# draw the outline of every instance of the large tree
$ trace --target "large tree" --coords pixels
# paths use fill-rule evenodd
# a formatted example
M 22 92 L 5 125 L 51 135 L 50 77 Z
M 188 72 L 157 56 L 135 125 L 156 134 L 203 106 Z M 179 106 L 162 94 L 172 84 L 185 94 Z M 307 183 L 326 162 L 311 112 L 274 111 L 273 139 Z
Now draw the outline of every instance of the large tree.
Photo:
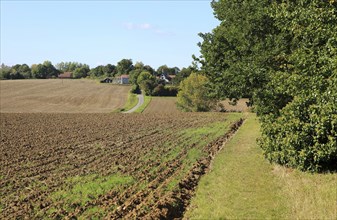
M 210 81 L 213 96 L 220 98 L 225 97 L 236 99 L 245 96 L 250 97 L 262 122 L 262 138 L 259 145 L 265 150 L 265 156 L 271 161 L 305 170 L 317 171 L 337 166 L 337 108 L 336 104 L 337 34 L 337 1 L 301 0 L 288 1 L 284 0 L 219 0 L 212 3 L 215 16 L 222 22 L 210 33 L 200 34 L 204 41 L 199 44 L 202 56 L 197 58 Z
M 117 63 L 117 71 L 119 75 L 125 74 L 129 74 L 129 72 L 133 70 L 134 66 L 133 67 L 133 63 L 131 59 L 123 59 Z

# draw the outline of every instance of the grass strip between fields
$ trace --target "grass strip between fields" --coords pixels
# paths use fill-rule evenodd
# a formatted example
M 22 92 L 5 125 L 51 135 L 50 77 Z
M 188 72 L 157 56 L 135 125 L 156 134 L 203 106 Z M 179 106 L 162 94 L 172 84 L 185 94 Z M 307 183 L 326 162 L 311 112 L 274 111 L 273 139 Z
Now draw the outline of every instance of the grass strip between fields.
M 138 101 L 138 99 L 137 94 L 136 94 L 129 92 L 127 100 L 125 104 L 122 108 L 119 108 L 112 112 L 124 112 L 128 111 L 137 105 Z
M 202 178 L 189 208 L 185 215 L 185 218 L 192 219 L 336 219 L 336 195 L 337 185 L 336 187 L 337 174 L 311 174 L 289 169 L 275 165 L 269 164 L 264 158 L 261 149 L 257 146 L 256 141 L 260 134 L 259 129 L 259 124 L 254 114 L 249 114 L 248 119 L 233 138 L 216 157 L 213 162 L 212 169 L 209 173 Z
M 134 111 L 136 113 L 142 113 L 148 106 L 152 99 L 152 97 L 150 96 L 145 96 L 144 94 L 144 102 L 139 108 Z

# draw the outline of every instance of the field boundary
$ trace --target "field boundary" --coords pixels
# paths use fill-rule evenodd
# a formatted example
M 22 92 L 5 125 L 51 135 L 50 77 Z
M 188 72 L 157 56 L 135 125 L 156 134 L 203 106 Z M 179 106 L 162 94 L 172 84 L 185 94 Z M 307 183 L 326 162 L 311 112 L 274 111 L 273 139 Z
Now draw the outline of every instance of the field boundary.
M 174 191 L 167 197 L 161 202 L 157 204 L 157 209 L 151 217 L 155 219 L 159 218 L 170 219 L 177 218 L 182 219 L 187 208 L 190 204 L 192 198 L 195 194 L 195 191 L 201 177 L 207 173 L 210 169 L 212 161 L 217 154 L 223 147 L 235 134 L 242 125 L 245 119 L 241 118 L 230 126 L 230 130 L 221 137 L 214 141 L 208 144 L 205 149 L 206 155 L 198 160 L 193 166 L 188 173 L 184 179 L 179 182 L 179 186 L 178 190 Z

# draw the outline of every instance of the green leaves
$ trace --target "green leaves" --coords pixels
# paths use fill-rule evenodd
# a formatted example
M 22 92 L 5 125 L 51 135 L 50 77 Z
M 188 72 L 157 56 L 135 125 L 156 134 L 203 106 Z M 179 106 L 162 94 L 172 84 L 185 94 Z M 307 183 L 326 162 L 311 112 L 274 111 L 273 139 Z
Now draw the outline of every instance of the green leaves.
M 204 41 L 199 44 L 202 56 L 197 59 L 202 65 L 203 69 L 210 81 L 210 87 L 214 96 L 236 99 L 245 96 L 249 96 L 262 123 L 262 137 L 259 143 L 265 152 L 265 156 L 271 161 L 304 170 L 317 171 L 328 169 L 337 169 L 337 134 L 336 130 L 337 118 L 337 86 L 337 1 L 301 0 L 290 1 L 244 0 L 219 0 L 212 3 L 215 16 L 222 22 L 210 33 L 200 34 Z
M 177 106 L 186 111 L 196 112 L 201 111 L 209 111 L 214 105 L 214 100 L 210 99 L 208 95 L 209 89 L 207 86 L 208 82 L 207 77 L 196 73 L 192 73 L 188 78 L 181 82 L 180 86 L 180 90 L 177 96 Z

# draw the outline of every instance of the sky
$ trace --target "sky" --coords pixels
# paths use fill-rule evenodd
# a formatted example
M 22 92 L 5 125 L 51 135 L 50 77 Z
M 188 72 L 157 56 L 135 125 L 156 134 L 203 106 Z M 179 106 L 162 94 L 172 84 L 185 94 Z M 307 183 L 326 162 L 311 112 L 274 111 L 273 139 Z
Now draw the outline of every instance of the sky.
M 132 59 L 133 63 L 140 61 L 155 68 L 164 65 L 171 67 L 188 67 L 193 61 L 191 54 L 200 55 L 200 49 L 196 44 L 202 40 L 197 33 L 211 32 L 220 22 L 215 18 L 210 4 L 211 0 L 187 1 L 180 0 L 154 1 L 113 1 L 27 1 L 11 1 L 1 0 L 1 63 L 11 66 L 12 65 L 25 63 L 29 65 L 40 63 L 46 60 L 51 61 L 54 65 L 61 62 L 78 62 L 87 64 L 92 68 L 110 63 L 115 65 L 122 59 Z

